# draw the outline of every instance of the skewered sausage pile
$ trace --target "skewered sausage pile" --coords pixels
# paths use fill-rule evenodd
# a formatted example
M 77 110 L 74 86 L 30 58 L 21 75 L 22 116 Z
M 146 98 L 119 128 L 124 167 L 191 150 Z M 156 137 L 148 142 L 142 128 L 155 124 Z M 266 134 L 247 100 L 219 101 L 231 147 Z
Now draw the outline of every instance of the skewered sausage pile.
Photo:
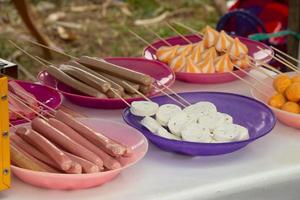
M 16 127 L 15 133 L 11 137 L 12 163 L 19 167 L 31 170 L 53 173 L 66 173 L 70 174 L 95 173 L 110 170 L 118 169 L 122 167 L 118 159 L 122 157 L 127 157 L 132 156 L 132 152 L 131 148 L 124 145 L 107 137 L 101 133 L 95 131 L 63 111 L 57 111 L 53 118 L 43 119 L 38 117 L 31 121 L 31 127 L 25 126 Z

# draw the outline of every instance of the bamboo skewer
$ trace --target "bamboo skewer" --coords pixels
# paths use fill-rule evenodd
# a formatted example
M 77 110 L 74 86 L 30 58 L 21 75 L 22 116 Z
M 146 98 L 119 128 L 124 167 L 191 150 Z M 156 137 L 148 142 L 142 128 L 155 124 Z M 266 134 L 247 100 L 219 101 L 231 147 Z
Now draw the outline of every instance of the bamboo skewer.
M 117 96 L 129 107 L 131 107 L 131 105 L 120 95 L 114 90 L 116 89 L 111 89 L 113 93 Z
M 155 47 L 150 43 L 143 38 L 139 35 L 130 29 L 128 27 L 128 31 L 136 37 L 142 41 L 156 51 L 159 50 Z
M 32 108 L 25 103 L 24 102 L 22 99 L 13 94 L 10 94 L 11 98 L 12 98 L 23 105 L 24 106 L 26 107 L 38 116 L 42 118 L 47 121 L 48 119 Z
M 177 25 L 178 25 L 188 30 L 193 33 L 198 37 L 201 39 L 203 38 L 203 34 L 202 33 L 197 31 L 197 30 L 194 29 L 179 22 L 172 22 L 175 23 Z
M 280 59 L 288 65 L 291 66 L 289 67 L 294 69 L 294 71 L 299 72 L 300 72 L 298 68 L 290 62 L 279 55 L 275 55 L 279 58 L 277 59 Z
M 186 107 L 186 105 L 185 105 L 170 95 L 162 90 L 155 86 L 154 87 L 160 91 L 174 101 L 184 107 Z
M 10 112 L 14 113 L 24 119 L 29 122 L 31 122 L 31 120 L 23 115 L 17 112 L 11 110 Z
M 133 90 L 138 94 L 148 101 L 152 101 L 151 100 L 139 91 L 126 82 L 124 81 L 122 81 L 123 83 L 124 84 L 131 88 Z
M 170 88 L 161 83 L 160 83 L 162 86 L 170 92 L 172 93 L 177 97 L 183 101 L 188 105 L 193 105 L 185 99 L 179 95 L 174 91 Z
M 60 54 L 65 55 L 65 56 L 73 59 L 77 59 L 77 58 L 60 50 L 56 49 L 52 47 L 47 46 L 40 43 L 35 42 L 30 40 L 24 39 L 23 40 L 35 45 L 41 47 L 48 49 Z
M 282 51 L 277 48 L 276 48 L 272 46 L 271 47 L 272 49 L 283 55 L 284 55 L 294 61 L 298 63 L 300 63 L 300 60 L 297 59 Z
M 287 67 L 294 71 L 298 72 L 299 74 L 300 72 L 300 71 L 299 71 L 296 69 L 294 69 L 298 67 L 293 68 L 295 67 L 293 66 L 291 66 L 285 62 L 275 56 L 273 56 L 267 52 L 268 55 L 272 56 L 272 58 L 273 58 L 279 62 L 283 64 Z M 258 47 L 257 45 L 257 48 L 265 52 L 266 52 L 266 50 L 261 48 L 262 47 Z
M 166 21 L 166 25 L 177 34 L 182 38 L 188 43 L 191 44 L 191 41 L 188 39 L 178 31 L 171 25 L 167 22 Z
M 163 41 L 163 42 L 169 46 L 172 46 L 172 44 L 171 44 L 166 40 L 161 37 L 161 36 L 151 29 L 146 26 L 144 26 L 147 30 L 153 34 L 158 38 Z

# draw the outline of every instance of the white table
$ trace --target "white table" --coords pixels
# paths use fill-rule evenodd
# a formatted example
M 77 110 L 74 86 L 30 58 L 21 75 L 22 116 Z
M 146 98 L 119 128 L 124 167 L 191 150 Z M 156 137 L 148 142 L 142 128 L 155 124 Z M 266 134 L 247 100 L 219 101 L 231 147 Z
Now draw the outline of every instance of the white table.
M 41 189 L 25 184 L 16 178 L 13 178 L 12 189 L 0 193 L 0 199 L 45 200 L 61 199 L 70 200 L 95 199 L 110 200 L 124 199 L 137 200 L 151 200 L 158 199 L 165 200 L 206 199 L 227 199 L 231 200 L 252 199 L 300 199 L 300 131 L 286 126 L 278 122 L 275 128 L 271 133 L 240 150 L 231 154 L 208 157 L 191 157 L 165 152 L 150 144 L 149 150 L 144 159 L 134 166 L 122 172 L 116 179 L 102 186 L 90 189 L 75 191 L 60 191 Z M 173 87 L 175 91 L 179 92 L 184 91 L 217 91 L 237 93 L 250 96 L 249 87 L 241 81 L 235 81 L 230 83 L 214 85 L 207 85 L 189 84 L 177 81 Z M 104 118 L 116 121 L 123 122 L 121 115 L 122 110 L 102 110 L 88 109 L 72 105 L 72 108 L 89 116 Z M 260 74 L 257 77 L 263 78 Z

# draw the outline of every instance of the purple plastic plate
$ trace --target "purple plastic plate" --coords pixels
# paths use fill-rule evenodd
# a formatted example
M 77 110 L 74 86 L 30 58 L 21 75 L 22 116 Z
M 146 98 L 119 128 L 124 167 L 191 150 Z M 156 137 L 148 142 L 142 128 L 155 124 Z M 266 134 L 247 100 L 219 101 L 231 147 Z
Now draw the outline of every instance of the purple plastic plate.
M 34 95 L 38 101 L 42 102 L 43 103 L 51 108 L 56 109 L 60 106 L 62 102 L 62 98 L 60 94 L 55 90 L 49 87 L 43 85 L 37 84 L 30 82 L 17 80 L 13 80 L 17 83 L 27 91 Z M 11 123 L 14 125 L 25 123 L 27 123 L 27 121 L 23 119 L 19 119 L 17 120 L 10 120 L 10 124 Z M 43 106 L 44 111 L 48 111 L 48 109 L 44 107 Z
M 119 58 L 105 58 L 105 60 L 114 64 L 130 69 L 149 75 L 156 80 L 154 84 L 157 88 L 153 90 L 149 96 L 153 96 L 158 94 L 162 83 L 166 86 L 171 86 L 175 80 L 175 76 L 171 69 L 166 65 L 160 62 L 156 61 L 149 60 L 142 58 L 131 58 L 121 57 Z M 41 83 L 56 89 L 63 94 L 65 98 L 78 105 L 86 107 L 106 109 L 118 109 L 125 108 L 126 104 L 120 99 L 109 99 L 111 98 L 104 99 L 86 96 L 66 85 L 60 82 L 58 82 L 50 75 L 45 71 L 41 71 L 38 76 L 38 79 Z M 125 100 L 129 103 L 137 100 L 141 100 L 141 98 L 130 98 Z
M 246 127 L 249 131 L 250 136 L 249 140 L 226 143 L 198 143 L 181 141 L 171 140 L 153 134 L 140 124 L 141 118 L 131 114 L 129 108 L 126 108 L 123 112 L 123 118 L 126 123 L 140 131 L 154 144 L 163 150 L 173 152 L 194 156 L 204 156 L 224 154 L 232 152 L 242 148 L 251 142 L 267 134 L 275 127 L 276 119 L 271 109 L 262 103 L 252 98 L 240 95 L 228 93 L 210 92 L 190 92 L 188 93 L 180 93 L 178 94 L 191 103 L 195 103 L 201 101 L 208 101 L 215 104 L 219 112 L 227 113 L 233 117 L 235 123 Z M 161 105 L 169 103 L 176 104 L 167 96 L 152 97 L 151 100 Z
M 224 73 L 219 73 L 207 74 L 197 73 L 175 72 L 176 78 L 178 80 L 193 83 L 201 83 L 208 84 L 221 83 L 233 81 L 237 79 L 235 76 L 228 72 Z M 270 50 L 273 55 L 273 50 L 265 44 L 255 41 L 242 37 L 238 37 L 240 40 L 242 42 L 248 47 L 249 51 L 249 56 L 253 56 L 253 54 L 260 50 L 258 47 Z M 163 40 L 158 40 L 145 48 L 144 53 L 144 58 L 152 60 L 156 60 L 156 50 L 151 47 L 152 46 L 157 49 L 162 46 L 166 46 Z M 179 44 L 180 45 L 188 44 L 183 38 L 179 36 L 173 37 L 164 39 L 170 43 L 170 44 L 175 45 Z M 189 40 L 194 43 L 201 41 L 198 35 L 186 35 L 185 37 Z M 269 62 L 272 58 L 272 56 L 268 56 L 259 60 L 265 63 Z M 242 77 L 246 76 L 246 74 L 239 70 L 235 70 L 236 74 Z

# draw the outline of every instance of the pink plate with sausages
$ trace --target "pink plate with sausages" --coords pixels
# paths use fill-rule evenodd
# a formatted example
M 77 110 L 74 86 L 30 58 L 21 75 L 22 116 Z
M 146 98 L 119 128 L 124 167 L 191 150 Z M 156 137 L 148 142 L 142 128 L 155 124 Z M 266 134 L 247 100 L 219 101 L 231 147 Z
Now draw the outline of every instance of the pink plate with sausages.
M 88 126 L 96 131 L 101 132 L 110 138 L 123 143 L 125 145 L 131 147 L 133 151 L 133 155 L 127 158 L 123 158 L 119 159 L 119 160 L 123 167 L 119 169 L 102 172 L 98 173 L 88 174 L 63 174 L 53 173 L 39 172 L 20 168 L 12 165 L 11 167 L 13 174 L 23 181 L 29 184 L 39 187 L 51 189 L 70 190 L 81 189 L 93 187 L 101 185 L 110 181 L 117 176 L 120 172 L 128 167 L 133 165 L 144 157 L 148 149 L 148 143 L 146 138 L 138 131 L 130 127 L 123 124 L 96 118 L 80 118 L 79 120 Z
M 60 93 L 59 93 L 55 90 L 49 87 L 40 84 L 36 84 L 31 82 L 25 81 L 15 80 L 13 81 L 20 85 L 23 89 L 35 96 L 35 97 L 37 101 L 41 102 L 51 108 L 56 109 L 61 105 L 62 101 L 62 97 Z M 24 119 L 10 119 L 10 124 L 15 125 L 25 123 L 28 121 Z M 47 112 L 48 110 L 47 108 L 43 107 L 43 111 Z M 30 116 L 26 116 L 30 119 L 33 119 L 35 116 L 34 114 L 34 117 Z
M 175 80 L 175 76 L 171 69 L 164 63 L 153 60 L 149 60 L 142 58 L 134 58 L 120 57 L 118 58 L 105 58 L 105 60 L 111 63 L 136 71 L 149 75 L 155 79 L 154 85 L 158 88 L 153 88 L 149 96 L 153 96 L 159 94 L 161 87 L 161 83 L 168 87 L 172 85 Z M 78 105 L 86 107 L 106 109 L 118 109 L 125 108 L 127 105 L 120 99 L 104 98 L 100 98 L 90 97 L 82 94 L 68 86 L 62 83 L 57 81 L 50 75 L 45 71 L 39 72 L 38 78 L 41 83 L 56 89 L 63 94 L 65 98 Z M 141 100 L 141 98 L 128 98 L 125 100 L 129 103 L 137 100 Z
M 176 79 L 186 82 L 195 83 L 210 84 L 214 84 L 228 82 L 233 81 L 238 78 L 228 72 L 222 73 L 213 73 L 211 74 L 197 73 L 175 72 Z M 259 47 L 263 49 L 268 49 L 273 55 L 273 50 L 265 44 L 245 38 L 239 37 L 240 41 L 245 44 L 248 48 L 249 52 L 249 56 L 252 56 L 261 49 L 257 48 Z M 151 47 L 152 46 L 157 49 L 162 46 L 166 46 L 165 42 L 161 40 L 158 40 L 145 48 L 144 53 L 144 58 L 151 60 L 157 60 L 156 55 L 156 50 Z M 173 37 L 164 39 L 170 43 L 170 44 L 175 45 L 179 44 L 180 45 L 188 44 L 183 38 L 179 36 Z M 193 43 L 198 42 L 202 40 L 199 36 L 195 35 L 187 35 L 186 38 Z M 267 56 L 259 59 L 260 62 L 269 62 L 272 58 L 272 56 Z M 234 72 L 241 77 L 246 76 L 246 74 L 240 70 L 235 70 Z

